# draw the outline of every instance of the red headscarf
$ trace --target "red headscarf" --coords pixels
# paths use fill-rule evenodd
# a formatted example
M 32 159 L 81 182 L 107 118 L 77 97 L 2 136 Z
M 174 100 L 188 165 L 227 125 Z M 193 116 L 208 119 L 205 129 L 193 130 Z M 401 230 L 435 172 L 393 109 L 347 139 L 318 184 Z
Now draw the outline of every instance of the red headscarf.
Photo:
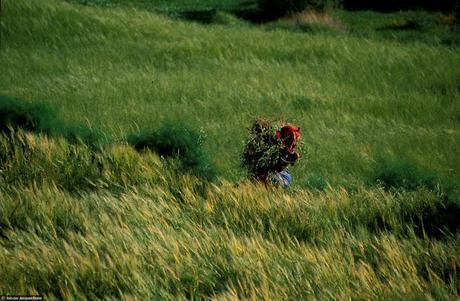
M 288 124 L 283 126 L 280 130 L 276 131 L 276 137 L 282 141 L 284 145 L 290 153 L 294 153 L 297 142 L 300 140 L 300 128 L 290 124 Z

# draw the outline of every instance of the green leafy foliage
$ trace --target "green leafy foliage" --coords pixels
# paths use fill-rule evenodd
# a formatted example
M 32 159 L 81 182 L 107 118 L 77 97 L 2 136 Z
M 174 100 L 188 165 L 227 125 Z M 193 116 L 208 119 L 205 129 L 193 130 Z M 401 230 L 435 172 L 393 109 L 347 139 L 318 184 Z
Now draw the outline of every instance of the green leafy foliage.
M 259 118 L 254 120 L 248 129 L 248 135 L 242 155 L 242 164 L 248 171 L 251 177 L 256 179 L 265 180 L 271 172 L 279 171 L 280 157 L 282 147 L 275 137 L 275 132 L 278 127 L 272 122 L 267 119 Z

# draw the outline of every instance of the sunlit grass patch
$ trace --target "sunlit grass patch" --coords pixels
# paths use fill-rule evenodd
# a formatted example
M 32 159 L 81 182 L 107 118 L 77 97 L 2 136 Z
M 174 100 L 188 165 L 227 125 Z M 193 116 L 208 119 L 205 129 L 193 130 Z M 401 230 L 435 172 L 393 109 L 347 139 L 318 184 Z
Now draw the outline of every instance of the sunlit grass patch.
M 323 33 L 332 32 L 330 33 L 338 32 L 338 33 L 347 31 L 346 25 L 339 20 L 338 18 L 334 18 L 330 13 L 322 12 L 323 13 L 312 11 L 305 11 L 299 13 L 293 14 L 286 17 L 265 25 L 268 29 L 282 29 L 295 31 L 299 32 L 314 33 Z

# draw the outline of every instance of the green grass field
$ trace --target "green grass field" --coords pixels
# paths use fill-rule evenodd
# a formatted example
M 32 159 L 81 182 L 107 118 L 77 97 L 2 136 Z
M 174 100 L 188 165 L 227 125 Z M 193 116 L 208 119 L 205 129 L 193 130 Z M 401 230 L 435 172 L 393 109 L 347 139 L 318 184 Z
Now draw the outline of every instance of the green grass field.
M 14 132 L 0 138 L 0 294 L 44 294 L 49 300 L 148 299 L 283 300 L 287 299 L 348 300 L 458 300 L 460 287 L 460 240 L 458 229 L 460 166 L 460 56 L 458 34 L 442 13 L 404 12 L 389 14 L 338 11 L 331 13 L 334 22 L 280 20 L 257 26 L 228 13 L 250 3 L 239 1 L 173 1 L 116 1 L 2 0 L 0 60 L 0 95 L 54 107 L 63 123 L 80 124 L 103 133 L 109 142 L 98 150 L 54 136 Z M 302 127 L 301 161 L 291 169 L 295 181 L 289 191 L 267 189 L 248 183 L 240 158 L 248 125 L 258 115 L 292 122 Z M 179 121 L 206 136 L 204 147 L 216 168 L 218 179 L 212 183 L 203 181 L 150 153 L 138 153 L 124 142 L 131 133 L 154 130 L 171 121 Z M 183 11 L 216 10 L 207 24 L 184 19 Z M 449 234 L 438 229 L 455 229 Z
M 90 6 L 111 7 L 131 7 L 149 10 L 155 12 L 168 12 L 172 13 L 180 11 L 198 10 L 228 10 L 235 9 L 239 7 L 244 7 L 256 5 L 255 1 L 251 0 L 191 0 L 152 0 L 148 1 L 142 0 L 68 0 L 66 1 Z

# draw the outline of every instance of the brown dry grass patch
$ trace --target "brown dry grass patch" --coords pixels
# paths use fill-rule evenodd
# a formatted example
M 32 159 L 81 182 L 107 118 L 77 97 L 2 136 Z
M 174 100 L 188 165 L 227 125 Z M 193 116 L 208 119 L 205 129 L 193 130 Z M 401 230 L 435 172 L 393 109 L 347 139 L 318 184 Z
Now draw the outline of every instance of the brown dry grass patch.
M 286 18 L 286 22 L 287 21 L 294 24 L 299 26 L 306 25 L 310 25 L 321 26 L 329 28 L 333 30 L 343 32 L 347 31 L 346 25 L 339 20 L 335 19 L 329 14 L 326 12 L 318 12 L 308 10 L 310 11 L 305 11 L 293 14 L 292 14 Z

